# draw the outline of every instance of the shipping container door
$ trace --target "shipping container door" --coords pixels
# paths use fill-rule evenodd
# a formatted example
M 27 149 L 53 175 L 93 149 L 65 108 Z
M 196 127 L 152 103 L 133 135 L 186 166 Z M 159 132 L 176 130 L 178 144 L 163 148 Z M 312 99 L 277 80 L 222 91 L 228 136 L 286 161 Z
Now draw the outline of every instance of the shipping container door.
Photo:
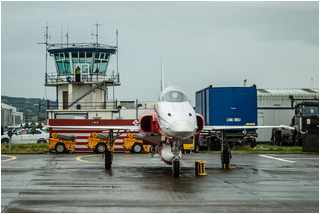
M 210 124 L 210 91 L 209 89 L 204 91 L 205 92 L 204 96 L 206 97 L 204 97 L 205 103 L 205 123 Z
M 245 87 L 243 88 L 234 88 L 233 92 L 234 104 L 233 102 L 234 108 L 234 125 L 257 125 L 257 101 L 256 88 L 252 87 Z
M 205 91 L 202 91 L 201 94 L 201 107 L 202 115 L 206 123 L 207 118 L 206 111 L 206 104 L 205 95 Z
M 212 125 L 233 125 L 233 96 L 232 91 L 228 88 L 211 88 L 210 91 L 210 120 L 209 124 Z
M 197 92 L 195 97 L 196 103 L 196 110 L 195 108 L 196 113 L 198 113 L 202 115 L 201 106 L 201 93 L 199 92 Z

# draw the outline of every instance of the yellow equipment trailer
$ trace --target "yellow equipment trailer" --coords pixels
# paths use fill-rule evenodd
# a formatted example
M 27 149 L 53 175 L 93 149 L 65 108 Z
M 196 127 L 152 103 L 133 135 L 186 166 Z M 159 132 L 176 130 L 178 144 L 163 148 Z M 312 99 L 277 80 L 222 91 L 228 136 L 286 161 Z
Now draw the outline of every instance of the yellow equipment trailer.
M 75 150 L 75 144 L 76 136 L 71 134 L 63 134 L 53 133 L 51 138 L 48 138 L 49 142 L 49 151 L 55 150 L 57 154 L 58 153 L 62 153 L 67 152 L 73 153 Z
M 123 139 L 123 145 L 124 149 L 133 153 L 150 152 L 151 146 L 149 145 L 143 145 L 143 140 L 138 139 L 134 138 L 132 133 L 128 133 L 127 137 Z
M 91 150 L 97 153 L 104 153 L 106 148 L 106 144 L 108 147 L 108 151 L 110 151 L 110 142 L 109 135 L 107 134 L 93 132 L 89 138 L 88 139 L 88 144 L 85 145 Z M 113 151 L 114 151 L 114 146 L 112 147 Z M 115 141 L 115 139 L 113 142 L 114 145 Z

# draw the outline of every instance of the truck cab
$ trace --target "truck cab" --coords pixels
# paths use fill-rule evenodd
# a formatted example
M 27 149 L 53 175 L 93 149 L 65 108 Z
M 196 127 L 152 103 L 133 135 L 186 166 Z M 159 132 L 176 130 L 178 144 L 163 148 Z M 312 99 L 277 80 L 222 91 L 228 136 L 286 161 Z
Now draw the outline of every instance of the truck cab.
M 293 139 L 296 145 L 302 146 L 304 151 L 314 151 L 313 146 L 319 152 L 319 100 L 315 101 L 306 101 L 299 103 L 295 106 L 295 114 L 292 120 L 291 124 L 295 129 L 295 133 Z

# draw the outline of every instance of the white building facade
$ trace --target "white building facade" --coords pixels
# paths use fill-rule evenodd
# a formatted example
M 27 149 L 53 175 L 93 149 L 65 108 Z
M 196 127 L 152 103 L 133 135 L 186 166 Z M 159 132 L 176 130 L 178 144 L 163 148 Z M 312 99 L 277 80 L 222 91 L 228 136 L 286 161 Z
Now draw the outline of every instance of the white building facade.
M 23 123 L 24 123 L 24 121 L 25 117 L 23 112 L 18 112 L 16 107 L 14 107 L 4 103 L 1 103 L 1 124 L 3 127 L 7 127 L 9 125 L 19 125 Z
M 290 125 L 292 119 L 295 113 L 294 108 L 295 105 L 303 100 L 317 100 L 319 97 L 319 89 L 257 89 L 258 118 L 258 125 L 262 125 L 266 126 L 271 125 Z M 271 142 L 272 130 L 268 129 L 257 129 L 258 136 L 257 141 L 260 142 Z

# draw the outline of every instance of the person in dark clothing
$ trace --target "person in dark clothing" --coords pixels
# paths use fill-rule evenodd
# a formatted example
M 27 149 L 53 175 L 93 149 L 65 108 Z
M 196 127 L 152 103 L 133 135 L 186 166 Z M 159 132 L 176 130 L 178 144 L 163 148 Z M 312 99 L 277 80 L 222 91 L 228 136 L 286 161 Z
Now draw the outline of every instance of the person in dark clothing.
M 33 134 L 34 135 L 36 131 L 36 124 L 33 122 L 32 121 L 31 128 L 31 134 Z
M 80 72 L 80 68 L 79 65 L 76 69 L 75 74 L 76 72 L 76 82 L 80 82 L 81 80 Z

